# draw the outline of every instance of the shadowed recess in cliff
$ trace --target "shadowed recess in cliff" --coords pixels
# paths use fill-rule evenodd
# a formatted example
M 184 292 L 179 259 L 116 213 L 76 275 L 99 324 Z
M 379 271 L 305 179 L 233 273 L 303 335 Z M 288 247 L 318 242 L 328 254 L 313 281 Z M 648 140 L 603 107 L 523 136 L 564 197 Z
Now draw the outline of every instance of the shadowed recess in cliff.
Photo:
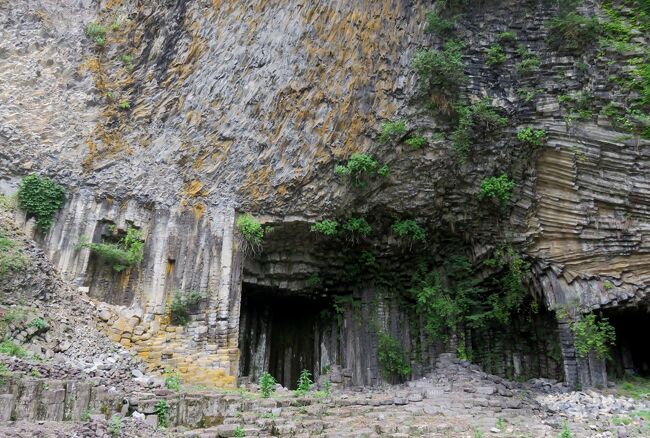
M 642 306 L 604 311 L 603 315 L 609 318 L 610 323 L 616 331 L 616 342 L 611 351 L 611 357 L 607 364 L 608 375 L 615 378 L 637 376 L 650 377 L 650 352 L 647 335 L 650 331 L 649 306 Z

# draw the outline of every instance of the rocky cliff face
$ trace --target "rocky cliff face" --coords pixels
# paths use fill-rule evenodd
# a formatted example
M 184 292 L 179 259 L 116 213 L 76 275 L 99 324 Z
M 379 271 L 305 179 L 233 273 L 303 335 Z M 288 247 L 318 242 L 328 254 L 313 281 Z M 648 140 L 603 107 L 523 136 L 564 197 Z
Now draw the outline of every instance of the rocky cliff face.
M 454 248 L 478 266 L 506 244 L 531 266 L 526 286 L 544 310 L 565 307 L 588 309 L 646 306 L 650 281 L 648 175 L 650 144 L 637 136 L 628 136 L 598 111 L 609 102 L 624 103 L 621 91 L 610 82 L 640 53 L 589 50 L 579 55 L 563 55 L 548 46 L 548 22 L 558 11 L 550 2 L 497 0 L 473 3 L 456 25 L 455 36 L 466 44 L 462 58 L 469 81 L 460 90 L 465 102 L 488 99 L 509 122 L 497 133 L 476 138 L 464 163 L 456 161 L 448 134 L 450 120 L 424 109 L 411 62 L 419 48 L 441 47 L 442 38 L 424 32 L 431 2 L 394 0 L 346 2 L 318 1 L 39 1 L 1 2 L 0 77 L 4 84 L 0 112 L 0 188 L 11 193 L 22 175 L 34 171 L 48 174 L 69 188 L 66 204 L 49 234 L 37 236 L 59 271 L 98 300 L 122 308 L 106 306 L 101 323 L 115 340 L 135 349 L 153 366 L 174 367 L 195 381 L 228 384 L 237 376 L 275 367 L 289 384 L 303 366 L 318 373 L 332 365 L 341 365 L 352 382 L 369 384 L 383 379 L 377 359 L 378 332 L 391 333 L 412 355 L 414 377 L 431 368 L 437 354 L 449 347 L 424 342 L 422 321 L 413 316 L 412 303 L 366 274 L 346 278 L 349 256 L 358 258 L 362 249 L 383 262 L 381 270 L 399 273 L 401 289 L 415 269 L 408 260 L 423 256 L 441 271 L 452 241 Z M 576 357 L 571 329 L 562 321 L 557 335 L 554 315 L 543 311 L 535 319 L 496 333 L 467 333 L 464 341 L 483 365 L 505 375 L 542 375 L 589 383 L 603 370 Z M 139 227 L 146 235 L 145 260 L 139 268 L 118 274 L 86 250 L 74 249 L 82 235 L 99 242 L 110 225 Z M 362 216 L 374 227 L 370 236 L 355 244 L 324 239 L 309 231 L 309 224 L 322 218 Z M 305 304 L 305 321 L 294 323 L 314 337 L 277 344 L 293 327 L 273 329 L 294 316 L 268 304 L 251 305 L 260 293 L 290 300 L 292 296 L 320 297 L 329 304 Z M 333 170 L 356 152 L 368 152 L 390 167 L 390 175 L 356 188 Z M 234 225 L 237 212 L 252 212 L 275 227 L 260 253 L 245 254 Z M 507 213 L 477 196 L 482 179 L 507 172 L 517 184 Z M 200 291 L 204 299 L 187 327 L 173 327 L 166 310 L 176 291 Z M 428 138 L 427 146 L 417 151 L 398 141 L 382 144 L 377 140 L 382 121 L 408 119 L 408 131 Z M 430 236 L 426 247 L 404 248 L 390 232 L 391 222 L 407 218 L 418 219 Z M 576 120 L 562 96 L 579 91 L 592 94 L 592 112 Z M 516 43 L 504 45 L 505 60 L 497 65 L 486 63 L 486 51 L 507 31 L 516 33 Z M 540 147 L 526 146 L 515 138 L 518 129 L 531 126 L 546 130 L 546 142 Z M 103 45 L 83 33 L 90 21 L 106 27 Z M 313 323 L 331 310 L 331 296 L 349 296 L 335 308 L 339 320 Z M 539 69 L 527 73 L 517 68 L 527 52 L 539 59 Z M 580 12 L 606 17 L 601 2 L 585 2 Z M 474 275 L 488 284 L 498 271 L 479 268 Z M 522 347 L 533 332 L 537 341 L 532 351 Z M 634 35 L 636 44 L 647 44 L 647 34 Z

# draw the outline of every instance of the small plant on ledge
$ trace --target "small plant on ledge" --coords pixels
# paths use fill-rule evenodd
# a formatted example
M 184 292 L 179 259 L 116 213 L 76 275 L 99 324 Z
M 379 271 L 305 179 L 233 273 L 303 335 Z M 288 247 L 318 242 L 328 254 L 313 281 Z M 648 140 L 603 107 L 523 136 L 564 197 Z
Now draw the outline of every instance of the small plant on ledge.
M 113 264 L 113 269 L 119 273 L 126 269 L 137 265 L 141 263 L 143 259 L 144 249 L 144 240 L 140 231 L 133 227 L 128 227 L 126 234 L 121 240 L 116 243 L 89 243 L 82 240 L 77 246 L 77 249 L 83 248 L 87 248 L 98 256 Z
M 337 229 L 338 225 L 338 221 L 325 219 L 321 221 L 314 224 L 310 227 L 311 232 L 317 232 L 322 234 L 328 237 L 332 237 L 338 234 L 338 230 Z
M 405 238 L 409 240 L 411 244 L 415 242 L 426 242 L 426 232 L 416 221 L 412 220 L 396 221 L 392 226 L 392 230 L 397 236 L 401 238 Z
M 56 212 L 63 207 L 65 191 L 63 187 L 46 177 L 42 177 L 35 174 L 31 174 L 23 179 L 20 184 L 17 195 L 18 202 L 18 206 L 27 213 L 28 217 L 35 217 L 38 228 L 44 231 L 48 231 L 53 222 Z
M 518 132 L 517 137 L 522 143 L 527 144 L 533 146 L 541 146 L 545 142 L 547 134 L 545 130 L 541 129 L 525 128 Z
M 500 176 L 498 177 L 490 177 L 486 178 L 482 181 L 479 194 L 481 199 L 496 199 L 503 208 L 510 202 L 515 184 L 505 173 Z
M 259 220 L 254 217 L 251 214 L 247 213 L 239 217 L 236 222 L 236 227 L 243 238 L 248 248 L 254 252 L 261 247 L 265 235 L 272 231 L 272 228 L 268 227 L 263 227 Z
M 259 385 L 261 394 L 263 398 L 269 398 L 273 392 L 275 392 L 276 381 L 274 377 L 268 372 L 264 372 L 259 379 Z
M 407 127 L 406 121 L 402 120 L 397 121 L 384 123 L 381 128 L 381 133 L 378 139 L 379 142 L 383 144 L 391 141 L 398 140 L 406 133 Z
M 380 166 L 378 162 L 370 155 L 362 153 L 353 153 L 345 166 L 341 165 L 336 166 L 335 171 L 337 175 L 350 177 L 354 186 L 360 187 L 364 187 L 366 184 L 365 178 L 373 175 L 387 176 L 389 173 L 389 169 L 387 165 Z
M 311 374 L 307 369 L 303 369 L 299 377 L 297 390 L 296 388 L 295 393 L 298 396 L 302 396 L 308 393 L 312 389 L 313 383 Z
M 180 326 L 184 326 L 188 324 L 190 319 L 190 314 L 197 311 L 199 303 L 201 302 L 202 298 L 201 294 L 194 291 L 186 296 L 182 295 L 180 291 L 177 291 L 170 306 L 170 321 L 172 325 Z

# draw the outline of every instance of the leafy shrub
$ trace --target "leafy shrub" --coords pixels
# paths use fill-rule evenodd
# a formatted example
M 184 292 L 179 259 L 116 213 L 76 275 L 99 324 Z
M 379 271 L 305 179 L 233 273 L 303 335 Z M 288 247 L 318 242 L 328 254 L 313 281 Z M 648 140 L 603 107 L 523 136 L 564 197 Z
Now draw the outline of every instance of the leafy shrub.
M 457 89 L 468 81 L 462 61 L 462 52 L 463 44 L 456 41 L 449 41 L 444 45 L 443 50 L 424 49 L 417 52 L 412 62 L 412 67 L 419 77 L 419 84 L 422 90 L 427 91 L 436 90 L 440 91 L 453 90 Z
M 504 63 L 508 59 L 501 45 L 495 44 L 488 48 L 486 52 L 485 58 L 487 65 L 496 65 Z
M 164 383 L 166 388 L 170 390 L 178 392 L 181 388 L 181 380 L 180 376 L 177 371 L 169 371 L 164 374 Z
M 489 104 L 487 100 L 484 100 L 469 106 L 462 104 L 456 105 L 456 111 L 458 118 L 455 128 L 451 135 L 452 147 L 456 156 L 460 162 L 466 162 L 471 144 L 471 143 L 478 138 L 494 131 L 498 128 L 506 126 L 508 122 L 507 118 L 502 116 Z
M 130 101 L 125 99 L 126 100 L 123 100 L 118 103 L 118 107 L 123 110 L 127 110 L 131 108 L 131 106 Z
M 581 54 L 591 45 L 597 40 L 600 32 L 600 26 L 597 19 L 589 17 L 585 17 L 575 12 L 567 13 L 550 20 L 547 24 L 549 30 L 547 42 L 551 48 L 561 53 L 568 54 Z
M 379 143 L 386 143 L 390 141 L 398 139 L 403 136 L 407 129 L 406 121 L 402 120 L 397 121 L 384 123 L 381 128 L 381 133 L 378 139 Z
M 17 344 L 10 340 L 5 340 L 0 343 L 0 353 L 3 354 L 14 357 L 22 358 L 26 358 L 30 356 L 30 353 L 23 348 Z
M 155 406 L 155 412 L 157 416 L 158 422 L 158 426 L 162 428 L 166 428 L 169 423 L 169 419 L 168 414 L 169 408 L 166 400 L 159 400 Z
M 516 42 L 517 38 L 517 34 L 515 32 L 511 31 L 504 31 L 506 32 L 501 32 L 497 37 L 500 42 L 504 44 L 510 44 Z
M 498 177 L 489 177 L 484 179 L 481 184 L 479 195 L 482 199 L 497 199 L 502 206 L 506 205 L 510 202 L 515 184 L 506 174 L 503 174 Z
M 242 438 L 246 436 L 246 432 L 242 427 L 238 425 L 234 430 L 233 432 L 233 436 L 236 438 Z
M 277 383 L 274 377 L 268 372 L 263 372 L 259 379 L 259 385 L 261 394 L 263 398 L 269 398 L 274 391 L 275 393 L 275 387 Z
M 524 128 L 518 132 L 517 137 L 521 142 L 533 146 L 541 146 L 545 141 L 547 135 L 546 131 L 542 129 Z
M 325 219 L 321 221 L 314 224 L 310 227 L 311 232 L 317 232 L 329 237 L 333 237 L 333 236 L 337 235 L 338 231 L 337 229 L 338 225 L 338 221 Z
M 595 314 L 592 313 L 582 316 L 579 320 L 572 323 L 571 328 L 574 334 L 576 351 L 580 357 L 584 357 L 593 352 L 599 359 L 605 359 L 609 358 L 609 346 L 615 344 L 616 337 L 614 327 L 610 325 L 607 318 L 601 318 L 597 319 Z
M 241 216 L 237 219 L 236 224 L 238 230 L 244 239 L 251 248 L 254 249 L 258 248 L 262 244 L 264 236 L 269 230 L 264 228 L 258 220 L 250 214 L 248 213 Z
M 313 382 L 311 377 L 311 373 L 307 370 L 303 369 L 299 377 L 298 382 L 298 386 L 295 392 L 297 396 L 298 395 L 303 395 L 309 392 L 313 386 Z
M 377 174 L 381 176 L 386 176 L 388 172 L 388 167 L 384 166 L 380 167 L 378 162 L 370 155 L 362 153 L 354 153 L 345 166 L 340 165 L 336 166 L 335 171 L 338 175 L 350 177 L 354 185 L 361 187 L 365 186 L 365 178 Z
M 118 415 L 113 415 L 110 421 L 108 426 L 108 430 L 111 436 L 115 438 L 120 436 L 122 432 L 122 417 Z
M 389 167 L 385 164 L 381 166 L 377 172 L 378 175 L 383 177 L 387 177 L 389 175 L 390 171 Z
M 413 220 L 405 220 L 396 222 L 392 226 L 392 231 L 398 236 L 402 238 L 408 238 L 412 242 L 422 242 L 426 241 L 426 233 L 422 227 L 418 223 Z
M 29 327 L 33 327 L 39 330 L 44 330 L 49 328 L 49 326 L 45 320 L 41 318 L 37 318 L 33 320 L 28 324 Z
M 314 273 L 309 276 L 306 281 L 306 285 L 309 287 L 316 287 L 322 284 L 322 280 L 318 274 Z
M 378 360 L 384 374 L 388 377 L 396 376 L 400 378 L 405 378 L 411 374 L 411 368 L 409 359 L 407 354 L 401 346 L 398 340 L 389 335 L 381 332 L 379 335 Z
M 137 265 L 141 263 L 143 259 L 144 249 L 144 240 L 140 231 L 133 227 L 128 227 L 126 234 L 121 240 L 116 243 L 89 243 L 82 240 L 77 246 L 77 248 L 86 248 L 113 265 L 113 269 L 119 273 L 126 269 Z
M 363 218 L 349 218 L 343 225 L 343 230 L 353 237 L 356 236 L 366 237 L 372 232 L 372 228 L 367 221 Z
M 16 272 L 22 269 L 28 261 L 24 256 L 21 249 L 17 247 L 14 241 L 4 236 L 0 229 L 0 280 L 4 278 L 11 272 Z
M 425 32 L 437 34 L 441 34 L 449 32 L 455 29 L 457 19 L 455 17 L 449 18 L 442 18 L 437 12 L 431 11 L 425 15 L 426 21 Z
M 409 146 L 414 149 L 420 149 L 427 145 L 427 139 L 424 137 L 420 135 L 415 135 L 405 140 L 405 143 Z
M 106 28 L 100 24 L 92 22 L 87 25 L 85 29 L 86 36 L 94 42 L 98 46 L 103 47 L 105 44 Z
M 190 313 L 196 310 L 197 305 L 201 302 L 202 296 L 197 292 L 192 292 L 187 296 L 183 296 L 179 291 L 175 295 L 170 307 L 170 320 L 172 325 L 183 326 L 188 324 L 190 317 Z
M 532 55 L 527 57 L 520 62 L 516 64 L 516 69 L 518 73 L 522 74 L 526 74 L 535 72 L 539 70 L 540 64 L 539 57 Z
M 25 211 L 30 217 L 34 217 L 39 228 L 44 231 L 49 230 L 57 211 L 63 207 L 65 191 L 63 187 L 46 177 L 42 177 L 35 174 L 31 174 L 23 179 L 20 184 L 17 195 L 19 207 Z

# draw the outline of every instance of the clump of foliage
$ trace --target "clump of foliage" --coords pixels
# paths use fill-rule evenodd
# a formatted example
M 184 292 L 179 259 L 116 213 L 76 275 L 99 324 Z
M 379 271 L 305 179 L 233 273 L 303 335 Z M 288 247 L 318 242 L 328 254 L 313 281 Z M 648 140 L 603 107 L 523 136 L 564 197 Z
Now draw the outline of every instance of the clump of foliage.
M 263 398 L 269 398 L 274 391 L 275 393 L 275 388 L 277 383 L 274 377 L 268 372 L 263 372 L 259 379 L 259 385 L 261 394 Z
M 501 206 L 505 206 L 510 202 L 515 184 L 505 173 L 498 177 L 489 177 L 484 179 L 481 183 L 479 195 L 481 199 L 494 199 L 498 200 Z
M 559 16 L 550 20 L 547 24 L 549 31 L 547 41 L 550 47 L 560 53 L 565 54 L 581 54 L 598 39 L 601 27 L 596 18 L 590 17 L 585 17 L 575 12 L 571 12 Z
M 33 327 L 40 331 L 41 330 L 45 330 L 49 328 L 49 327 L 48 323 L 43 319 L 41 318 L 37 318 L 33 320 L 28 324 L 28 327 Z
M 310 227 L 311 232 L 317 232 L 329 237 L 337 236 L 338 232 L 338 222 L 334 220 L 325 219 L 321 221 L 314 224 Z
M 408 355 L 401 346 L 398 340 L 391 336 L 385 333 L 379 333 L 378 360 L 384 374 L 389 377 L 395 376 L 399 378 L 405 378 L 411 374 L 411 370 L 410 361 Z
M 116 243 L 88 243 L 83 240 L 77 245 L 77 249 L 82 248 L 87 248 L 97 255 L 113 265 L 113 269 L 119 273 L 126 269 L 137 265 L 141 263 L 143 259 L 144 249 L 144 240 L 141 232 L 137 229 L 133 227 L 128 227 L 125 236 Z
M 11 372 L 7 369 L 6 365 L 2 363 L 0 363 L 0 385 L 4 384 L 7 377 L 11 376 Z
M 507 118 L 502 116 L 489 104 L 486 99 L 472 105 L 457 104 L 456 109 L 458 120 L 455 128 L 451 135 L 452 147 L 457 158 L 461 163 L 466 161 L 468 157 L 470 147 L 473 141 L 494 131 L 498 128 L 506 126 L 508 122 Z
M 571 431 L 567 422 L 565 421 L 563 425 L 562 429 L 559 435 L 558 434 L 558 438 L 573 438 L 572 432 Z
M 2 230 L 0 230 L 0 280 L 4 278 L 11 272 L 16 272 L 22 269 L 26 265 L 27 261 L 23 254 L 21 249 L 17 247 L 16 243 L 3 235 Z
M 242 438 L 246 436 L 246 431 L 239 425 L 234 429 L 233 434 L 233 436 L 236 438 Z
M 425 32 L 437 34 L 441 34 L 449 32 L 455 29 L 456 23 L 456 17 L 448 18 L 444 18 L 439 15 L 439 13 L 433 11 L 429 11 L 425 16 L 426 20 Z
M 498 40 L 503 44 L 511 44 L 516 42 L 517 40 L 517 35 L 515 32 L 511 31 L 506 31 L 498 34 Z
M 503 63 L 507 60 L 507 56 L 503 49 L 503 47 L 499 44 L 495 44 L 490 47 L 486 50 L 485 60 L 488 65 L 498 65 Z
M 298 385 L 296 391 L 295 390 L 296 395 L 304 395 L 310 391 L 312 387 L 313 383 L 311 376 L 311 374 L 307 369 L 303 369 L 299 377 L 298 381 Z
M 528 54 L 523 60 L 516 64 L 516 69 L 518 73 L 523 74 L 527 74 L 535 72 L 539 70 L 540 64 L 540 60 L 536 55 L 532 54 Z
M 532 146 L 541 146 L 545 141 L 547 134 L 545 130 L 541 129 L 528 128 L 524 128 L 518 132 L 517 137 L 521 142 Z
M 158 426 L 162 428 L 166 428 L 169 423 L 169 419 L 168 414 L 169 408 L 166 400 L 159 400 L 155 406 L 155 412 L 157 416 L 158 422 Z
M 427 143 L 427 139 L 423 136 L 419 135 L 415 135 L 406 139 L 405 142 L 407 145 L 414 149 L 422 149 Z
M 449 41 L 444 46 L 442 50 L 424 49 L 417 52 L 412 62 L 412 68 L 418 74 L 420 88 L 424 91 L 429 91 L 436 90 L 440 91 L 457 89 L 468 81 L 467 76 L 464 71 L 464 66 L 462 62 L 462 50 L 464 45 L 457 41 Z
M 378 139 L 379 143 L 385 143 L 399 139 L 400 137 L 404 135 L 407 129 L 407 125 L 405 120 L 398 120 L 396 121 L 383 123 L 381 129 L 381 133 Z
M 372 232 L 372 228 L 368 222 L 363 218 L 354 218 L 354 217 L 347 220 L 343 225 L 343 230 L 354 240 L 358 237 L 366 237 Z
M 595 314 L 589 313 L 571 324 L 571 328 L 574 334 L 576 351 L 580 357 L 585 357 L 593 352 L 599 359 L 607 359 L 609 356 L 609 346 L 614 345 L 616 340 L 615 329 L 609 323 L 607 318 L 597 318 Z
M 250 214 L 246 213 L 238 218 L 236 222 L 236 226 L 243 238 L 250 248 L 255 249 L 260 247 L 263 241 L 264 237 L 270 230 L 267 226 L 267 228 L 263 227 L 259 220 L 258 220 Z
M 181 380 L 180 376 L 177 371 L 173 370 L 171 371 L 167 371 L 164 375 L 164 383 L 166 388 L 170 390 L 178 392 L 181 388 Z
M 409 219 L 410 220 L 396 221 L 392 226 L 392 230 L 398 237 L 403 238 L 407 238 L 411 243 L 416 242 L 426 242 L 426 232 L 416 221 Z
M 85 30 L 86 36 L 94 42 L 97 46 L 102 47 L 105 45 L 106 30 L 105 26 L 101 25 L 97 23 L 91 22 L 86 26 Z
M 34 217 L 39 228 L 44 231 L 49 230 L 57 211 L 63 207 L 65 191 L 63 187 L 46 177 L 42 177 L 36 174 L 32 174 L 25 177 L 21 182 L 17 193 L 18 201 L 18 206 L 26 212 L 30 217 Z
M 125 99 L 123 100 L 122 100 L 118 103 L 118 107 L 122 110 L 127 110 L 131 108 L 131 105 L 129 100 Z
M 387 176 L 389 172 L 388 165 L 380 166 L 379 164 L 371 155 L 362 153 L 353 153 L 345 166 L 341 165 L 337 165 L 335 169 L 335 173 L 341 176 L 345 176 L 350 177 L 354 186 L 362 187 L 366 185 L 365 179 L 374 175 Z
M 14 357 L 22 358 L 26 358 L 30 356 L 30 353 L 23 348 L 17 344 L 10 340 L 5 340 L 0 343 L 0 353 L 3 354 Z
M 122 431 L 122 417 L 119 415 L 116 415 L 112 416 L 108 426 L 108 429 L 111 436 L 115 438 L 120 436 Z
M 170 320 L 172 325 L 183 326 L 188 324 L 190 317 L 190 313 L 192 313 L 200 302 L 203 296 L 197 292 L 193 291 L 188 296 L 184 296 L 179 292 L 176 293 L 170 307 Z
M 320 276 L 316 273 L 314 273 L 309 276 L 306 281 L 306 286 L 313 288 L 321 285 L 322 284 L 322 280 Z

